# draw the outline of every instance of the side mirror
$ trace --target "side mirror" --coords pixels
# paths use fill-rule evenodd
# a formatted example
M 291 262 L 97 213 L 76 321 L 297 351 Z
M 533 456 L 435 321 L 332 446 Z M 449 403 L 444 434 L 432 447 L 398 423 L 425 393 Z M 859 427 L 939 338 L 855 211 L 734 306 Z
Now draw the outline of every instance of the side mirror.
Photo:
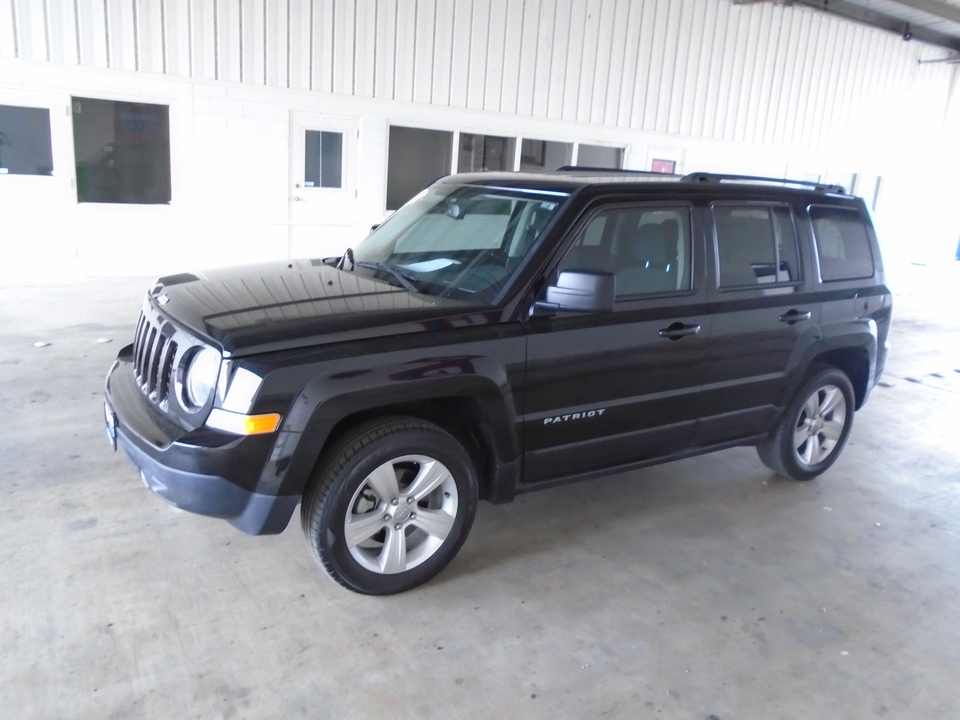
M 614 309 L 615 293 L 615 277 L 612 272 L 595 270 L 573 270 L 561 272 L 556 284 L 546 287 L 545 300 L 535 303 L 535 310 L 539 310 L 541 315 L 553 312 L 610 312 Z

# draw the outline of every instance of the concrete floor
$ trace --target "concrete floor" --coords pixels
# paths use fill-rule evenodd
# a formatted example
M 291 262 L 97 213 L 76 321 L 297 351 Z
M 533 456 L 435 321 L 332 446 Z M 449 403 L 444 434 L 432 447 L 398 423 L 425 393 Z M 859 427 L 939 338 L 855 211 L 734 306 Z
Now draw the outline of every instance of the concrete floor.
M 146 490 L 123 455 L 110 452 L 103 428 L 100 397 L 103 378 L 117 350 L 128 341 L 148 279 L 90 280 L 61 287 L 0 287 L 0 493 L 0 715 L 5 718 L 649 718 L 738 719 L 960 718 L 960 483 L 955 422 L 960 410 L 960 262 L 937 268 L 905 267 L 898 272 L 894 347 L 886 383 L 857 416 L 851 441 L 834 470 L 806 485 L 771 476 L 748 447 L 522 497 L 510 506 L 481 505 L 471 536 L 453 564 L 431 584 L 404 595 L 380 599 L 357 596 L 330 582 L 310 558 L 296 521 L 280 536 L 254 539 L 219 521 L 174 511 Z

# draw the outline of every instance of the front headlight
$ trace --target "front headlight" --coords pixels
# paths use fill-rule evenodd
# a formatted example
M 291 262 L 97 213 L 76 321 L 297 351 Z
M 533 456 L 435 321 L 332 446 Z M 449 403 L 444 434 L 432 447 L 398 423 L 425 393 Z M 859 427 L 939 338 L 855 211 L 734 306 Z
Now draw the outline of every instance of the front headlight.
M 215 388 L 219 372 L 221 359 L 220 353 L 212 348 L 206 347 L 193 354 L 188 360 L 183 383 L 185 404 L 189 409 L 196 410 L 205 406 Z

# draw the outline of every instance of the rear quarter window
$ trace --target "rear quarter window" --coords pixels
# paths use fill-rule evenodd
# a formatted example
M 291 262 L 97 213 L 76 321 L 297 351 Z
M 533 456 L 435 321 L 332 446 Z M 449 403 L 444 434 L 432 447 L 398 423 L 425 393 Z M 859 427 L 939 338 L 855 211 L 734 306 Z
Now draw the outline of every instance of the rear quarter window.
M 816 239 L 822 280 L 827 281 L 867 278 L 873 276 L 875 269 L 874 261 L 866 228 L 859 213 L 853 210 L 820 206 L 810 206 L 810 214 Z

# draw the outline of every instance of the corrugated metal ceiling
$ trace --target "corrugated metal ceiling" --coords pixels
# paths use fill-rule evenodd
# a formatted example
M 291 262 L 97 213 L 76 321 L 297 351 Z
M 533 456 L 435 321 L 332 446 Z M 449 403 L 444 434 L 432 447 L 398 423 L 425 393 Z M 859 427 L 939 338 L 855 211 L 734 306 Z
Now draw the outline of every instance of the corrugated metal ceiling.
M 795 2 L 900 34 L 906 40 L 916 39 L 949 48 L 957 52 L 957 56 L 947 62 L 960 62 L 960 0 L 794 0 Z M 734 0 L 735 4 L 748 4 L 759 0 Z

